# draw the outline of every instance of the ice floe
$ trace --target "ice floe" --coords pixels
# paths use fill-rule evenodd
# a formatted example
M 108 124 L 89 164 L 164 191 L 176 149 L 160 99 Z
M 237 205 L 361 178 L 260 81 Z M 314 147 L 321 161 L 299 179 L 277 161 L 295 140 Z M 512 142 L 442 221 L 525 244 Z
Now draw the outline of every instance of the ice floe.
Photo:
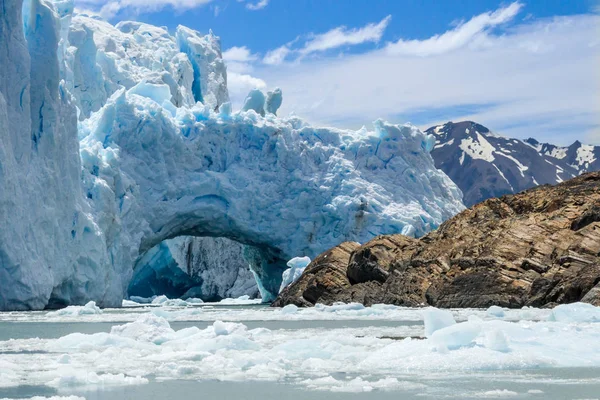
M 250 328 L 244 323 L 223 320 L 232 310 L 221 309 L 219 314 L 211 312 L 218 308 L 196 307 L 177 310 L 167 307 L 148 307 L 130 315 L 128 310 L 120 310 L 120 316 L 135 317 L 134 321 L 114 326 L 110 331 L 91 334 L 74 333 L 57 339 L 25 339 L 0 342 L 0 386 L 43 385 L 55 388 L 90 388 L 114 385 L 138 385 L 153 380 L 189 379 L 199 380 L 288 382 L 308 389 L 359 393 L 383 390 L 419 390 L 412 377 L 426 373 L 462 374 L 492 371 L 586 367 L 600 368 L 600 323 L 589 317 L 599 309 L 578 304 L 570 306 L 570 319 L 561 322 L 561 307 L 557 311 L 527 309 L 539 317 L 534 320 L 511 320 L 522 310 L 505 310 L 505 318 L 489 317 L 486 310 L 463 310 L 407 309 L 391 306 L 369 307 L 337 304 L 310 309 L 283 309 L 237 310 L 238 321 L 262 313 L 283 321 L 303 315 L 323 315 L 332 320 L 344 320 L 344 316 L 383 312 L 413 322 L 393 327 L 284 329 Z M 184 311 L 215 319 L 203 329 L 193 326 L 176 330 L 163 315 Z M 507 397 L 518 391 L 502 388 L 472 394 L 481 398 Z M 99 318 L 114 312 L 104 312 Z

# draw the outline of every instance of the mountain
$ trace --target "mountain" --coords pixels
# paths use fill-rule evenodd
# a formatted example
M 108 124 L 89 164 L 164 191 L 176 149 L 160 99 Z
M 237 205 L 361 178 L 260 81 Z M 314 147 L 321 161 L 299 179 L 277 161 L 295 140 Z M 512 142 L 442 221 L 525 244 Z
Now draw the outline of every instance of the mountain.
M 500 136 L 481 125 L 471 121 L 451 122 L 429 128 L 426 132 L 435 136 L 436 144 L 431 153 L 437 167 L 446 173 L 459 187 L 463 192 L 465 205 L 470 206 L 489 198 L 519 192 L 532 187 L 545 184 L 557 184 L 586 172 L 600 170 L 600 148 L 575 142 L 572 146 L 564 148 L 548 144 L 542 144 L 533 139 L 522 140 Z
M 282 291 L 273 305 L 313 306 L 317 303 L 328 304 L 358 302 L 367 305 L 384 303 L 410 307 L 427 305 L 446 308 L 485 308 L 493 305 L 515 308 L 526 306 L 540 307 L 581 301 L 600 306 L 600 172 L 591 172 L 554 186 L 541 186 L 513 195 L 489 199 L 462 212 L 442 224 L 440 228 L 419 239 L 398 235 L 382 235 L 365 244 L 343 243 L 321 254 L 308 265 L 300 278 Z
M 540 143 L 532 137 L 524 141 L 532 146 L 542 155 L 546 155 L 563 161 L 572 167 L 578 170 L 579 174 L 600 170 L 600 146 L 596 146 L 583 144 L 579 141 L 576 141 L 568 147 L 561 147 L 546 143 Z

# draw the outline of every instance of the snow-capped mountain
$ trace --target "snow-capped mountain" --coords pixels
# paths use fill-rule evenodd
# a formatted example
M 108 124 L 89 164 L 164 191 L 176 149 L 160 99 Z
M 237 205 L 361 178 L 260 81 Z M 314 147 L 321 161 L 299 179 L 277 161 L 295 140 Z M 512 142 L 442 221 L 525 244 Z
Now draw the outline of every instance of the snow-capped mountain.
M 568 147 L 561 147 L 546 143 L 541 143 L 532 137 L 524 141 L 536 148 L 540 154 L 549 156 L 563 161 L 577 170 L 579 174 L 600 170 L 600 146 L 596 146 L 583 144 L 580 141 L 576 141 Z
M 465 205 L 470 206 L 489 198 L 517 192 L 536 186 L 546 184 L 555 184 L 574 177 L 584 172 L 600 169 L 600 148 L 582 144 L 578 142 L 567 148 L 539 143 L 533 139 L 523 140 L 499 136 L 482 125 L 469 121 L 455 123 L 451 122 L 429 128 L 426 132 L 435 136 L 436 144 L 431 153 L 437 167 L 446 173 L 459 187 L 463 192 Z

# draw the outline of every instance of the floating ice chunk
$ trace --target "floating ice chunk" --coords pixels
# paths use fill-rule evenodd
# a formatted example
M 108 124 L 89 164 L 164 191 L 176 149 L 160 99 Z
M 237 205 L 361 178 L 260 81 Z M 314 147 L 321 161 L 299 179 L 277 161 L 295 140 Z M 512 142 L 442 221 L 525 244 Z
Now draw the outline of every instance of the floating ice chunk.
M 151 302 L 151 304 L 163 304 L 169 300 L 166 295 L 162 295 L 154 298 Z
M 290 267 L 283 272 L 282 277 L 282 282 L 279 291 L 280 294 L 285 288 L 293 283 L 298 280 L 304 271 L 306 267 L 310 264 L 311 260 L 310 258 L 305 256 L 306 257 L 296 257 L 292 259 L 287 262 L 287 266 Z
M 265 95 L 261 90 L 257 89 L 252 89 L 249 93 L 244 102 L 242 109 L 244 111 L 254 110 L 258 114 L 264 117 L 265 113 L 264 107 L 265 105 Z
M 71 356 L 68 354 L 63 354 L 57 359 L 57 363 L 62 364 L 70 364 L 71 362 Z
M 505 389 L 501 389 L 503 390 L 494 390 L 482 392 L 475 395 L 474 397 L 485 398 L 511 398 L 520 395 L 516 392 Z
M 48 386 L 55 387 L 60 389 L 64 388 L 81 387 L 88 389 L 94 389 L 98 387 L 114 386 L 139 385 L 149 383 L 148 379 L 139 376 L 133 377 L 122 374 L 112 374 L 108 373 L 104 374 L 97 374 L 96 372 L 77 369 L 70 367 L 69 367 L 59 370 L 60 376 L 47 383 Z
M 150 313 L 148 314 L 142 314 L 136 321 L 122 325 L 114 326 L 111 329 L 111 335 L 133 339 L 137 341 L 148 342 L 159 344 L 163 343 L 171 339 L 174 333 L 170 326 L 169 322 L 165 319 Z
M 571 322 L 575 323 L 582 322 L 600 322 L 600 308 L 586 303 L 574 303 L 561 305 L 554 308 L 548 318 L 549 321 L 564 322 L 568 323 Z
M 278 110 L 282 104 L 282 92 L 280 88 L 277 88 L 272 91 L 268 91 L 266 100 L 265 107 L 267 113 L 275 114 L 276 116 Z
M 63 309 L 47 313 L 47 316 L 51 317 L 62 316 L 72 316 L 89 315 L 93 315 L 102 314 L 102 310 L 98 307 L 94 301 L 90 301 L 84 306 L 70 306 Z
M 508 352 L 510 349 L 508 344 L 508 340 L 506 336 L 502 330 L 496 329 L 486 330 L 484 340 L 483 342 L 485 347 L 491 350 L 502 352 Z
M 222 300 L 218 302 L 218 304 L 227 305 L 245 305 L 258 304 L 262 303 L 262 299 L 258 298 L 259 299 L 252 299 L 247 295 L 243 295 L 236 298 L 230 298 L 222 299 Z M 207 303 L 210 304 L 212 303 Z
M 329 306 L 324 305 L 320 303 L 317 303 L 314 308 L 314 309 L 318 311 L 322 311 L 331 313 L 335 313 L 341 311 L 361 311 L 367 309 L 363 304 L 359 303 L 349 303 L 335 302 L 333 305 Z
M 451 325 L 434 331 L 430 337 L 431 341 L 439 351 L 451 350 L 455 350 L 463 347 L 472 345 L 475 340 L 480 334 L 482 329 L 480 323 L 472 322 L 463 322 L 463 323 Z
M 425 332 L 425 337 L 431 337 L 436 331 L 447 327 L 456 324 L 453 314 L 446 310 L 442 310 L 435 308 L 427 308 L 423 313 Z
M 246 326 L 242 324 L 229 322 L 225 322 L 218 320 L 214 322 L 212 327 L 215 335 L 218 336 L 224 336 L 229 335 L 236 332 L 242 332 L 246 330 Z
M 122 307 L 133 307 L 140 306 L 141 304 L 134 301 L 124 299 L 122 302 Z
M 52 396 L 48 397 L 40 396 L 34 396 L 27 399 L 29 400 L 86 400 L 85 397 L 75 396 L 76 395 L 72 395 L 70 396 Z M 15 400 L 17 399 L 4 398 L 0 400 Z
M 156 297 L 152 300 L 151 304 L 172 307 L 184 307 L 193 304 L 185 300 L 179 299 L 170 299 L 164 295 L 163 295 Z
M 213 323 L 213 327 L 215 335 L 219 336 L 222 335 L 227 335 L 229 334 L 229 330 L 228 332 L 227 327 L 224 322 L 220 321 L 216 321 Z
M 129 299 L 134 302 L 141 304 L 150 304 L 158 296 L 155 296 L 148 298 L 137 296 L 130 296 Z
M 505 316 L 505 312 L 504 311 L 501 307 L 495 306 L 490 306 L 486 311 L 486 315 L 491 317 L 495 317 L 502 318 Z
M 385 391 L 402 389 L 408 390 L 423 389 L 425 385 L 418 383 L 404 381 L 400 381 L 396 378 L 390 377 L 372 381 L 369 381 L 359 377 L 349 380 L 338 380 L 330 376 L 321 378 L 309 379 L 300 382 L 312 390 L 325 390 L 333 392 L 340 392 L 357 393 L 370 392 L 374 390 L 381 390 Z
M 284 314 L 293 314 L 297 313 L 299 308 L 296 305 L 292 304 L 288 304 L 281 309 L 281 313 Z

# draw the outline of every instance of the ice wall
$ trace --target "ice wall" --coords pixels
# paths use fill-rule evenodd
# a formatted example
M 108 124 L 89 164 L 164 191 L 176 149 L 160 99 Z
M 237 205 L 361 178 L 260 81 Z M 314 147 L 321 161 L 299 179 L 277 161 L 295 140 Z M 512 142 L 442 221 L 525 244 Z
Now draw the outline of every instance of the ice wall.
M 60 15 L 44 2 L 33 0 L 23 3 L 12 0 L 1 0 L 0 5 L 0 65 L 2 69 L 0 80 L 0 218 L 2 225 L 0 232 L 0 309 L 25 309 L 84 302 L 90 298 L 115 304 L 121 291 L 120 275 L 115 275 L 108 263 L 106 247 L 97 228 L 81 195 L 81 169 L 75 112 L 63 82 L 59 82 Z M 88 234 L 95 240 L 86 240 Z
M 281 91 L 251 95 L 252 107 L 233 113 L 227 100 L 226 75 L 218 38 L 211 34 L 204 36 L 181 26 L 173 37 L 166 30 L 137 22 L 122 22 L 115 26 L 96 18 L 72 14 L 73 2 L 29 0 L 22 7 L 19 1 L 0 0 L 4 12 L 0 17 L 0 65 L 4 69 L 0 81 L 0 214 L 4 225 L 0 232 L 0 309 L 26 309 L 96 301 L 102 306 L 118 305 L 127 290 L 135 264 L 144 253 L 162 241 L 182 235 L 224 237 L 255 247 L 247 254 L 262 292 L 272 296 L 278 291 L 285 262 L 295 256 L 312 256 L 345 240 L 366 241 L 378 234 L 401 232 L 421 236 L 463 208 L 459 191 L 443 172 L 436 170 L 429 154 L 433 139 L 413 127 L 376 122 L 372 130 L 351 131 L 314 127 L 297 117 L 281 118 L 274 115 L 282 101 Z M 266 104 L 254 104 L 260 97 Z

